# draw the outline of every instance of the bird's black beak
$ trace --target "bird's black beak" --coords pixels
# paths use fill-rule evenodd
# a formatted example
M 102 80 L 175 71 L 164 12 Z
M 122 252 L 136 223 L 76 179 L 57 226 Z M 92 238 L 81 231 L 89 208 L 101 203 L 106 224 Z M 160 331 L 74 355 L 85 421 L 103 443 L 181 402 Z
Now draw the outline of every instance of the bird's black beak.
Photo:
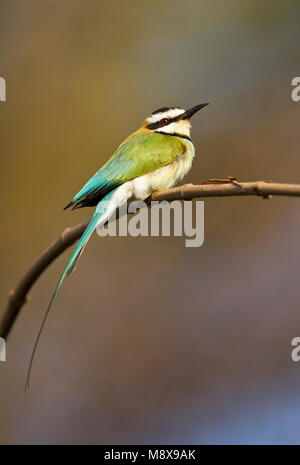
M 197 112 L 201 109 L 208 105 L 210 103 L 204 103 L 195 106 L 187 110 L 186 112 L 182 114 L 180 118 L 183 119 L 189 119 Z

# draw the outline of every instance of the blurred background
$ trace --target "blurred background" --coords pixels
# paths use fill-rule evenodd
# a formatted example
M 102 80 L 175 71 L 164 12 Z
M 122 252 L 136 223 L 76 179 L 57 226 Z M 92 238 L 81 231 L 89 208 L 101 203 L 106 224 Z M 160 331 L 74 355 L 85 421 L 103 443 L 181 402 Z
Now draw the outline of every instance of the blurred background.
M 221 198 L 205 200 L 205 244 L 198 249 L 185 248 L 183 238 L 91 238 L 75 272 L 65 283 L 50 316 L 38 350 L 29 391 L 24 395 L 25 376 L 34 339 L 54 287 L 71 251 L 67 251 L 38 281 L 12 332 L 7 345 L 7 362 L 0 365 L 0 444 L 206 444 L 269 444 L 300 443 L 300 365 L 291 360 L 291 338 L 300 335 L 299 251 L 300 237 L 300 199 Z M 186 182 L 198 183 L 211 177 L 235 176 L 243 181 L 260 180 L 300 183 L 299 125 L 300 103 L 291 101 L 291 79 L 299 75 L 300 1 L 182 1 L 36 0 L 0 2 L 0 74 L 7 81 L 7 102 L 0 103 L 1 193 L 1 317 L 9 292 L 36 257 L 66 228 L 91 217 L 92 209 L 62 212 L 62 208 L 103 163 L 125 137 L 139 126 L 147 114 L 161 106 L 189 106 L 208 101 L 212 104 L 194 117 L 192 134 L 197 154 Z

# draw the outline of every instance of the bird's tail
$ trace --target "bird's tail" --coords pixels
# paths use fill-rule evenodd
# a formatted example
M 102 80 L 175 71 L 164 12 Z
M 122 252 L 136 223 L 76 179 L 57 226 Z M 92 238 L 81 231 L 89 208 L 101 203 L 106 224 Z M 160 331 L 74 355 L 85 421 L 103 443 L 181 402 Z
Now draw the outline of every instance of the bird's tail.
M 74 270 L 75 266 L 89 239 L 96 228 L 99 224 L 103 224 L 108 218 L 107 212 L 109 205 L 109 199 L 112 197 L 110 192 L 98 205 L 96 210 L 91 221 L 85 230 L 78 242 L 62 274 L 51 298 L 46 311 L 36 338 L 30 360 L 26 378 L 25 391 L 29 386 L 30 377 L 34 358 L 41 335 L 48 316 L 54 301 L 63 282 L 65 277 L 70 274 Z

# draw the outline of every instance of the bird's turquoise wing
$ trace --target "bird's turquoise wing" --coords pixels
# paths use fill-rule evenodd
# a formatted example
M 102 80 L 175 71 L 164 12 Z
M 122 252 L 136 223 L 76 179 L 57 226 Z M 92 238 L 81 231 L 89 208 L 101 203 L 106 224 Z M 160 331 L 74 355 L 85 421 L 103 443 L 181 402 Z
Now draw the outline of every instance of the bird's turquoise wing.
M 74 197 L 70 203 L 66 208 L 70 207 L 77 208 L 96 205 L 105 195 L 120 185 L 137 177 L 142 176 L 170 163 L 174 161 L 179 156 L 185 152 L 185 145 L 180 138 L 149 132 L 142 129 L 134 133 L 123 142 L 112 156 L 106 163 L 84 186 Z

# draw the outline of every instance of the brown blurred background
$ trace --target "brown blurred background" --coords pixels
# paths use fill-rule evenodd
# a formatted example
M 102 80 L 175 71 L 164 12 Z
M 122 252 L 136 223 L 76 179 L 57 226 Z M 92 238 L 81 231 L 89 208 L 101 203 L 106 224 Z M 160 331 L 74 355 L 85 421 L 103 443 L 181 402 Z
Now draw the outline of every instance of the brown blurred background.
M 12 332 L 7 349 L 7 362 L 0 365 L 0 444 L 60 443 L 140 444 L 159 443 L 300 443 L 300 363 L 291 362 L 291 338 L 300 335 L 300 293 L 299 288 L 300 204 L 298 199 L 227 198 L 205 201 L 205 242 L 202 248 L 186 249 L 182 238 L 92 238 L 75 273 L 65 283 L 53 309 L 39 347 L 29 392 L 24 394 L 25 375 L 35 336 L 48 302 L 70 252 L 61 257 L 38 281 Z M 197 155 L 186 181 L 196 183 L 211 177 L 235 176 L 242 180 L 267 180 L 300 183 L 299 123 L 300 105 L 291 100 L 291 79 L 299 74 L 299 1 L 198 1 L 54 0 L 1 1 L 0 10 L 0 73 L 7 81 L 7 102 L 0 104 L 1 178 L 1 310 L 5 305 L 8 293 L 29 265 L 65 228 L 89 217 L 93 210 L 62 212 L 63 207 L 128 134 L 137 128 L 148 113 L 162 106 L 189 106 L 208 101 L 212 104 L 193 119 L 193 137 Z

